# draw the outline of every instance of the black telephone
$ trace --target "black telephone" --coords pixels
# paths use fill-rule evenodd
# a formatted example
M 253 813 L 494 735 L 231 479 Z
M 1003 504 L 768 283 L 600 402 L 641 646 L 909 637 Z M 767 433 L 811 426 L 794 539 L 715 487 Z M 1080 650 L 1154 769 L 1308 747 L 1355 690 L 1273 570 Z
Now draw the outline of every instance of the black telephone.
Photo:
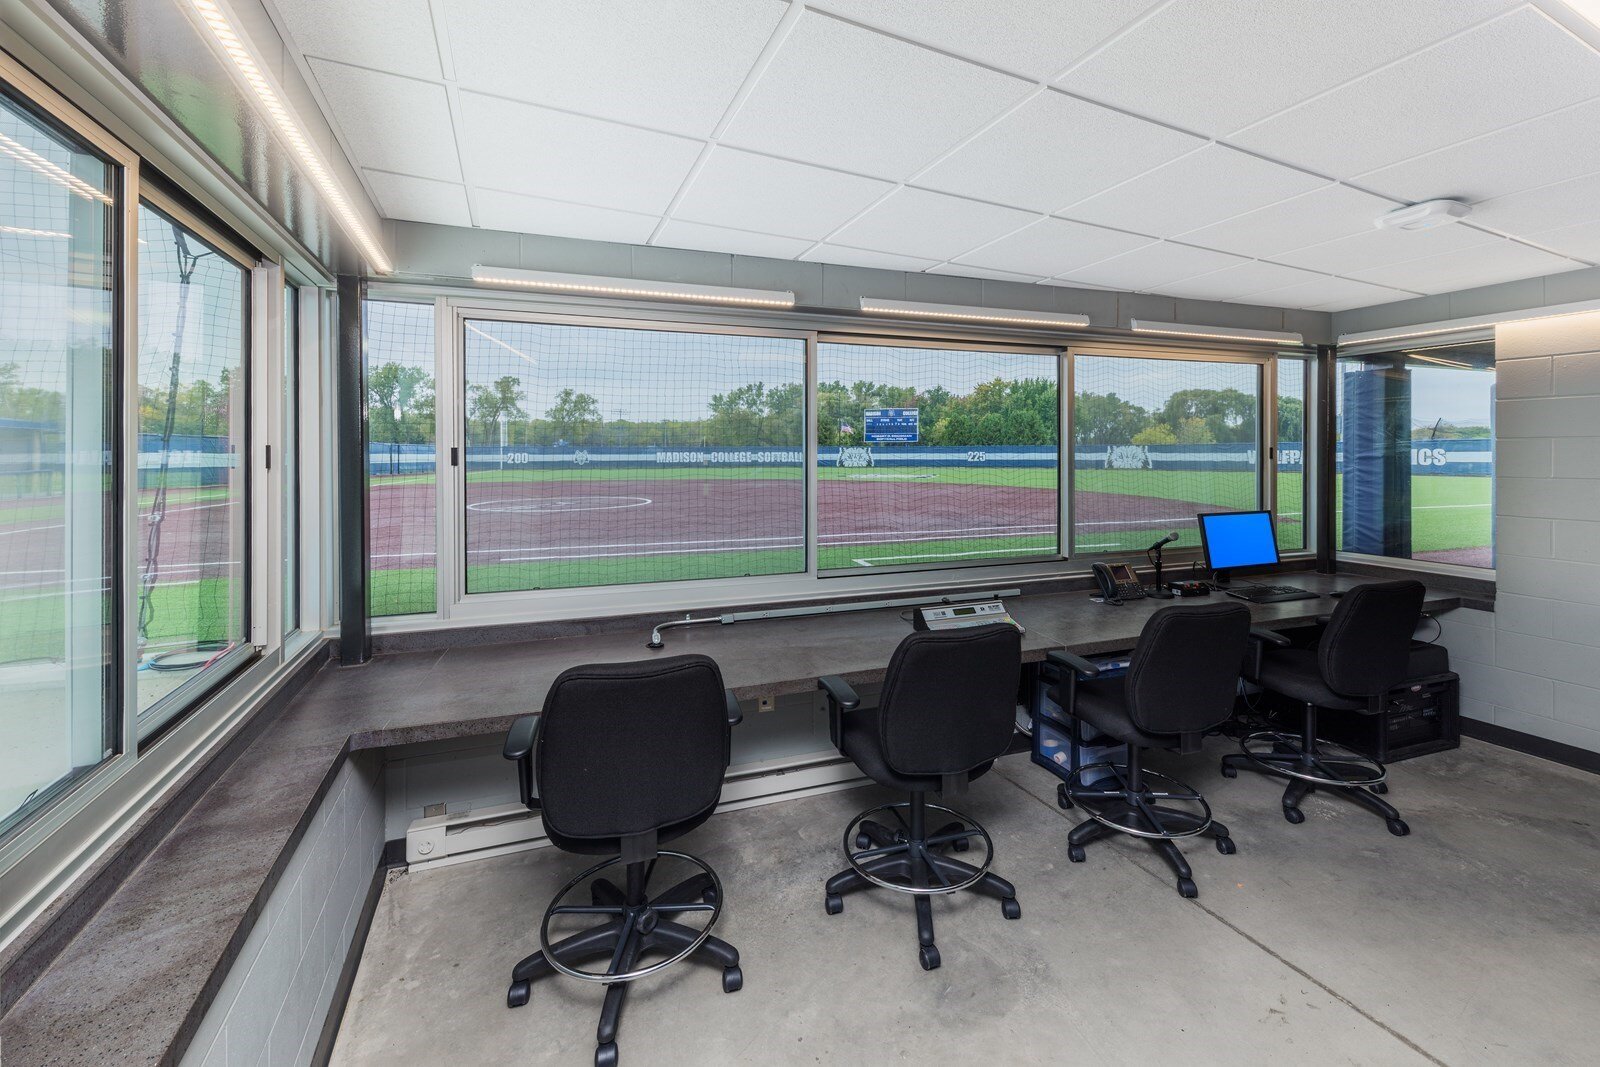
M 1109 564 L 1096 562 L 1091 565 L 1100 595 L 1107 603 L 1120 604 L 1125 600 L 1138 599 L 1146 596 L 1145 591 L 1133 569 L 1127 563 L 1117 563 Z

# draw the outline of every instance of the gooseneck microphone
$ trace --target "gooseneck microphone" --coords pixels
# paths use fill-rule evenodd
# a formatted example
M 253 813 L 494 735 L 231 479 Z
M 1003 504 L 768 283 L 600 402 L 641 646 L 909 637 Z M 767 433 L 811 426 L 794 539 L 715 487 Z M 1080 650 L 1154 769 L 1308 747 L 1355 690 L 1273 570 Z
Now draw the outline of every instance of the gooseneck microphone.
M 1171 532 L 1165 537 L 1152 544 L 1146 551 L 1147 558 L 1153 563 L 1155 581 L 1153 587 L 1148 591 L 1147 595 L 1154 599 L 1171 599 L 1175 595 L 1163 587 L 1162 576 L 1162 550 L 1165 545 L 1178 540 L 1180 535 L 1176 532 Z

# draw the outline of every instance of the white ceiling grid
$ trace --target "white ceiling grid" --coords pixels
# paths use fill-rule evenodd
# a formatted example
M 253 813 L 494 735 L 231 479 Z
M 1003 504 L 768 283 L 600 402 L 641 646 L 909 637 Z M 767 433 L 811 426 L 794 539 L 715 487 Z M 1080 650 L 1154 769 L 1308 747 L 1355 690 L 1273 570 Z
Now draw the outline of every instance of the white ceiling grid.
M 1333 311 L 1595 265 L 1600 251 L 1600 34 L 1579 36 L 1550 0 L 1006 0 L 330 0 L 268 0 L 369 192 L 388 218 L 894 269 Z M 1372 219 L 1393 207 L 1442 196 L 1476 204 L 1468 222 L 1427 232 L 1375 231 Z

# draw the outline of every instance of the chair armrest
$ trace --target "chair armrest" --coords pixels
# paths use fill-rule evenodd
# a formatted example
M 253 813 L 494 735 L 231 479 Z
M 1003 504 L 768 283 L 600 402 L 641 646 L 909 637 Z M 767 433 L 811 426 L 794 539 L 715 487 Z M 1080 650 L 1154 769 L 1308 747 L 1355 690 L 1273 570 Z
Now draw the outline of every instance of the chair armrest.
M 1331 622 L 1332 618 L 1332 613 L 1328 614 L 1318 615 L 1315 620 L 1319 624 L 1325 626 Z
M 727 718 L 729 726 L 737 725 L 742 722 L 743 716 L 739 701 L 731 689 L 725 691 Z
M 1055 650 L 1047 653 L 1047 660 L 1057 666 L 1062 667 L 1077 675 L 1087 678 L 1097 678 L 1101 672 L 1101 668 L 1086 659 L 1076 654 L 1062 650 Z
M 1289 639 L 1276 631 L 1259 627 L 1252 627 L 1249 632 L 1250 639 L 1247 654 L 1247 661 L 1243 666 L 1243 674 L 1250 682 L 1259 682 L 1264 652 L 1268 644 L 1278 647 L 1288 647 L 1292 644 Z
M 1259 627 L 1251 627 L 1250 632 L 1250 637 L 1260 642 L 1268 643 L 1278 647 L 1288 647 L 1292 644 L 1287 637 L 1275 631 Z
M 527 715 L 518 718 L 508 732 L 503 749 L 503 757 L 508 760 L 520 760 L 528 758 L 531 754 L 538 725 L 539 717 L 534 715 Z
M 853 689 L 841 676 L 825 676 L 818 679 L 818 688 L 827 693 L 830 701 L 842 711 L 850 711 L 859 707 L 860 699 Z
M 525 806 L 534 811 L 542 810 L 541 802 L 535 794 L 535 785 L 532 754 L 535 746 L 540 716 L 527 715 L 518 718 L 508 732 L 503 751 L 504 758 L 517 762 L 520 797 Z

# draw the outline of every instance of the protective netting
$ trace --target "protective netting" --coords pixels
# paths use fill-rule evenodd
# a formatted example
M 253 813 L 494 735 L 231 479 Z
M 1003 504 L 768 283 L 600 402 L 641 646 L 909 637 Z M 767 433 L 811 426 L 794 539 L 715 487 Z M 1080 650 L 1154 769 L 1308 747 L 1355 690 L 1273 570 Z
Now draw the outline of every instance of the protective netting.
M 245 351 L 247 271 L 186 228 L 145 204 L 139 211 L 138 366 L 137 582 L 140 710 L 146 709 L 246 640 L 246 504 L 245 421 L 247 414 Z
M 1256 364 L 1227 362 L 1079 355 L 1074 364 L 1074 490 L 1072 514 L 1075 554 L 1140 552 L 1171 531 L 1180 534 L 1179 546 L 1199 546 L 1196 514 L 1203 511 L 1248 510 L 1259 507 L 1258 422 L 1260 371 Z
M 487 320 L 465 322 L 466 582 L 471 593 L 775 574 L 805 569 L 804 399 L 805 343 L 797 338 L 558 325 Z
M 0 832 L 85 769 L 98 765 L 114 744 L 112 609 L 116 601 L 111 584 L 117 543 L 114 486 L 113 291 L 111 236 L 114 232 L 113 168 L 68 137 L 0 96 Z
M 1306 417 L 1305 404 L 1308 360 L 1295 358 L 1280 358 L 1277 362 L 1277 413 L 1276 530 L 1280 552 L 1300 551 L 1308 546 L 1305 520 L 1307 473 L 1305 469 L 1306 449 Z
M 363 303 L 363 333 L 366 362 L 368 437 L 369 565 L 369 604 L 373 617 L 434 612 L 437 598 L 436 467 L 434 308 L 432 304 L 369 300 Z
M 818 559 L 820 569 L 900 567 L 940 563 L 982 563 L 1021 557 L 1051 556 L 1059 553 L 1059 406 L 1056 355 L 824 342 L 818 349 Z

